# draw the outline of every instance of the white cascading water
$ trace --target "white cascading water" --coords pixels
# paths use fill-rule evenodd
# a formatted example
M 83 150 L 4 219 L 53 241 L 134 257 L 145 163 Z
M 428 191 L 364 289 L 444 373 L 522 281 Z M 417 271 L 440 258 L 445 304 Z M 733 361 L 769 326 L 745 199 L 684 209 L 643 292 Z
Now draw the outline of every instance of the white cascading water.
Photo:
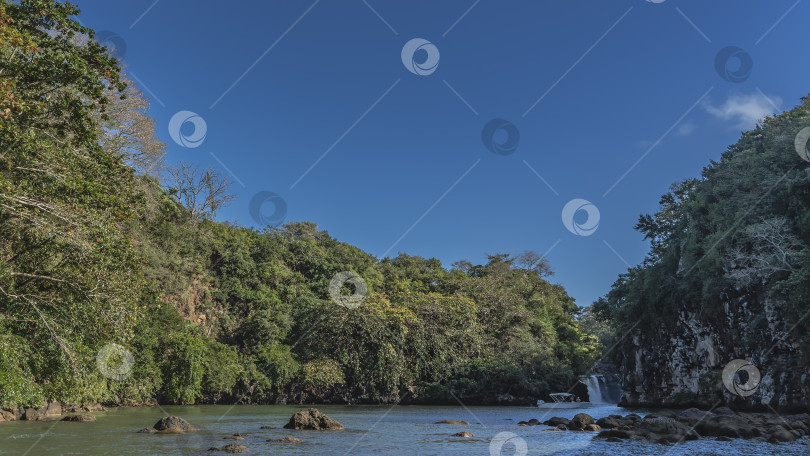
M 586 384 L 588 391 L 589 398 L 591 403 L 598 404 L 603 403 L 601 389 L 599 382 L 598 377 L 594 375 L 595 376 L 582 377 L 582 381 Z

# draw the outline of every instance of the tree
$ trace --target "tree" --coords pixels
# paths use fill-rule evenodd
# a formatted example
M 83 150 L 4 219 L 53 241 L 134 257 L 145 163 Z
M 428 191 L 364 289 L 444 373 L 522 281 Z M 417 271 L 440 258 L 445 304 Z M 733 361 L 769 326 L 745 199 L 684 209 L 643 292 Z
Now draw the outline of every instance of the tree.
M 166 145 L 157 138 L 155 131 L 155 120 L 148 116 L 149 100 L 137 86 L 128 78 L 122 75 L 121 80 L 127 85 L 123 91 L 115 90 L 110 90 L 105 93 L 107 100 L 107 107 L 104 113 L 96 112 L 94 117 L 97 123 L 97 135 L 102 148 L 109 153 L 121 157 L 125 163 L 144 174 L 159 174 L 164 168 L 163 158 L 166 154 Z
M 48 0 L 0 1 L 0 113 L 0 231 L 0 312 L 3 316 L 0 331 L 27 337 L 32 350 L 49 359 L 49 363 L 34 365 L 32 374 L 38 378 L 70 377 L 90 358 L 83 355 L 105 341 L 127 338 L 138 315 L 139 292 L 142 286 L 138 259 L 120 228 L 120 223 L 131 218 L 140 204 L 131 169 L 98 145 L 96 116 L 109 104 L 108 92 L 125 90 L 116 62 L 93 40 L 78 43 L 75 37 L 94 33 L 70 17 L 78 13 L 77 7 Z M 34 357 L 20 362 L 33 362 Z
M 764 283 L 774 275 L 781 272 L 786 273 L 794 271 L 801 256 L 806 247 L 791 230 L 789 221 L 783 217 L 775 217 L 747 227 L 742 231 L 741 242 L 737 245 L 731 248 L 727 255 L 726 278 L 742 286 L 750 286 Z
M 534 273 L 540 277 L 545 277 L 553 275 L 551 268 L 547 259 L 536 252 L 531 250 L 527 250 L 522 253 L 515 256 L 517 266 L 523 269 Z
M 182 205 L 197 219 L 214 219 L 217 211 L 228 204 L 235 197 L 227 191 L 232 183 L 221 175 L 217 170 L 212 167 L 202 171 L 199 166 L 181 162 L 177 167 L 168 169 L 169 178 L 168 183 L 170 193 L 177 203 Z

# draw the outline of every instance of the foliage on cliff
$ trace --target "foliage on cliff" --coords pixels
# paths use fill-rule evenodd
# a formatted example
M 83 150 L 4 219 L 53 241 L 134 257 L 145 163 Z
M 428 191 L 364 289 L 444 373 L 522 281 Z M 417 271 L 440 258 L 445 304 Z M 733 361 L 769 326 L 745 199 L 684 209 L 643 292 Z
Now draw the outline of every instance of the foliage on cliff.
M 699 309 L 701 319 L 708 322 L 720 331 L 727 327 L 722 307 L 738 296 L 750 296 L 773 303 L 773 308 L 779 309 L 782 330 L 799 343 L 802 356 L 810 358 L 810 318 L 810 215 L 810 165 L 808 161 L 807 141 L 810 124 L 810 98 L 804 98 L 799 106 L 780 115 L 766 118 L 752 130 L 747 132 L 716 161 L 705 167 L 699 179 L 688 179 L 673 185 L 670 192 L 662 197 L 658 213 L 641 216 L 636 227 L 651 243 L 650 252 L 642 264 L 631 269 L 617 280 L 609 294 L 594 306 L 598 314 L 614 323 L 620 337 L 637 325 L 636 332 L 648 333 L 658 331 L 659 325 L 675 321 L 678 313 L 685 309 Z M 766 336 L 768 331 L 766 314 L 757 314 L 736 339 L 742 354 L 766 350 L 778 341 Z M 623 340 L 624 349 L 631 349 L 631 337 Z M 625 350 L 621 348 L 615 354 L 620 357 Z
M 200 215 L 184 205 L 150 172 L 162 167 L 163 144 L 153 136 L 154 123 L 144 115 L 148 104 L 132 87 L 127 88 L 116 61 L 91 39 L 94 33 L 71 18 L 79 11 L 73 6 L 49 0 L 0 1 L 0 408 L 37 405 L 50 398 L 69 403 L 96 401 L 123 404 L 160 402 L 382 401 L 411 400 L 488 402 L 501 393 L 526 398 L 569 387 L 593 362 L 600 345 L 576 323 L 577 308 L 565 290 L 544 280 L 552 271 L 537 254 L 494 255 L 482 266 L 463 261 L 448 270 L 437 260 L 404 255 L 380 260 L 337 240 L 311 223 L 295 223 L 259 231 L 214 221 L 211 213 Z M 365 280 L 370 293 L 360 307 L 337 306 L 327 291 L 331 278 L 342 271 L 351 271 Z M 113 343 L 125 348 L 105 351 Z

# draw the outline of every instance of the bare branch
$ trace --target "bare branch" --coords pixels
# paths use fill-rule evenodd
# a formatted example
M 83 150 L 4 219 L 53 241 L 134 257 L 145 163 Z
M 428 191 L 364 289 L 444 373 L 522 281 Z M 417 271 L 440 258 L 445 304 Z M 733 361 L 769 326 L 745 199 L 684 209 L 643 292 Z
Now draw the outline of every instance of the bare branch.
M 232 184 L 215 169 L 211 167 L 202 171 L 199 166 L 181 162 L 177 168 L 168 169 L 170 193 L 175 200 L 191 212 L 192 216 L 198 219 L 213 219 L 217 211 L 228 204 L 235 196 L 227 191 Z

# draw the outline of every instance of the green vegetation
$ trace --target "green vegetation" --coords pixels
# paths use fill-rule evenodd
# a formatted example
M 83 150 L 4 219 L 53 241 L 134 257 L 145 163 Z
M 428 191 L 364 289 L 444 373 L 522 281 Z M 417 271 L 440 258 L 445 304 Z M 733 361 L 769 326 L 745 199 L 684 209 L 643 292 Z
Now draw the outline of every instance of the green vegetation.
M 69 4 L 48 0 L 0 1 L 0 407 L 35 406 L 50 398 L 69 403 L 102 402 L 115 404 L 229 402 L 322 401 L 335 402 L 450 401 L 493 402 L 504 393 L 523 399 L 569 388 L 593 363 L 602 346 L 576 323 L 579 310 L 563 288 L 544 279 L 552 273 L 544 259 L 533 253 L 492 255 L 483 266 L 462 261 L 447 269 L 437 260 L 404 255 L 380 260 L 333 238 L 311 223 L 295 223 L 259 231 L 214 221 L 215 210 L 227 201 L 226 184 L 216 173 L 183 166 L 168 171 L 170 185 L 160 181 L 164 145 L 154 137 L 154 122 L 146 116 L 148 103 L 120 72 L 116 61 L 92 40 L 93 33 L 71 18 L 79 11 Z M 339 272 L 351 271 L 365 280 L 370 292 L 361 306 L 352 309 L 334 304 L 327 290 L 331 278 Z M 112 342 L 127 348 L 135 359 L 129 373 L 123 352 L 97 362 L 98 351 Z M 126 374 L 115 380 L 101 370 Z
M 799 343 L 805 366 L 810 356 L 810 319 L 805 318 L 810 309 L 810 165 L 796 152 L 807 152 L 797 139 L 799 132 L 810 125 L 810 96 L 793 110 L 765 120 L 753 130 L 744 133 L 738 143 L 730 147 L 720 159 L 704 169 L 700 179 L 689 179 L 672 186 L 671 192 L 663 196 L 657 213 L 641 217 L 636 227 L 651 243 L 650 253 L 643 263 L 620 277 L 608 295 L 594 305 L 596 315 L 614 325 L 618 334 L 624 334 L 641 319 L 637 330 L 649 335 L 659 330 L 661 325 L 676 321 L 679 312 L 687 308 L 699 310 L 701 320 L 727 332 L 729 324 L 723 306 L 742 296 L 752 296 L 755 302 L 769 302 L 784 321 L 784 327 Z M 769 323 L 763 310 L 751 307 L 754 314 L 744 332 L 730 335 L 740 352 L 749 353 L 766 349 L 772 342 Z M 626 338 L 616 356 L 629 353 L 632 343 Z

